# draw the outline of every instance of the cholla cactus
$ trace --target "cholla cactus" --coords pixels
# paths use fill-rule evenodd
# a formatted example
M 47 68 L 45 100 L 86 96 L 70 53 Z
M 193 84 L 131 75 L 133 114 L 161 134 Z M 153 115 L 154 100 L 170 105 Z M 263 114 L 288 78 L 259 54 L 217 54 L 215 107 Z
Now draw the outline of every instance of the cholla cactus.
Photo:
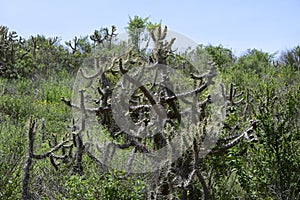
M 201 155 L 200 148 L 204 140 L 206 132 L 201 130 L 207 123 L 209 117 L 207 113 L 208 107 L 212 100 L 208 90 L 209 85 L 214 83 L 217 67 L 213 62 L 206 63 L 210 68 L 206 74 L 192 74 L 184 80 L 178 80 L 183 86 L 185 80 L 194 83 L 193 88 L 189 88 L 184 91 L 176 90 L 176 85 L 169 84 L 170 78 L 167 73 L 163 70 L 153 76 L 152 82 L 145 84 L 141 82 L 142 76 L 133 78 L 129 72 L 136 68 L 144 69 L 167 64 L 167 58 L 176 54 L 172 49 L 175 38 L 165 42 L 167 27 L 162 30 L 160 26 L 150 30 L 151 37 L 156 45 L 151 54 L 157 61 L 149 66 L 144 58 L 131 49 L 121 56 L 105 60 L 105 69 L 100 68 L 101 64 L 97 56 L 91 58 L 90 63 L 96 65 L 86 69 L 80 69 L 78 73 L 79 83 L 74 89 L 73 100 L 61 99 L 66 105 L 71 107 L 78 113 L 73 116 L 72 133 L 60 143 L 50 144 L 51 150 L 43 154 L 38 155 L 34 154 L 33 143 L 36 130 L 35 121 L 30 123 L 28 153 L 28 159 L 24 167 L 23 194 L 25 200 L 28 196 L 28 188 L 29 170 L 32 160 L 49 158 L 56 170 L 59 166 L 58 161 L 67 158 L 71 160 L 72 173 L 82 175 L 84 171 L 82 163 L 82 154 L 87 154 L 101 169 L 106 170 L 103 166 L 112 160 L 117 160 L 127 161 L 126 168 L 128 176 L 133 172 L 133 163 L 138 162 L 135 153 L 145 153 L 155 156 L 155 152 L 170 145 L 166 163 L 154 172 L 147 172 L 151 177 L 148 183 L 148 198 L 160 199 L 166 197 L 172 198 L 172 191 L 181 189 L 183 198 L 187 198 L 187 190 L 192 191 L 192 186 L 196 176 L 203 188 L 204 199 L 209 199 L 208 187 L 200 170 Z M 257 126 L 257 121 L 251 121 L 251 127 L 242 133 L 233 135 L 216 142 L 216 146 L 208 154 L 222 153 L 237 144 L 244 139 L 251 140 L 251 135 Z M 136 135 L 123 127 L 119 127 L 117 119 L 113 116 L 113 101 L 118 107 L 127 109 L 124 117 L 129 116 L 132 121 L 138 128 Z M 90 139 L 93 130 L 99 128 L 92 124 L 88 124 L 88 120 L 102 125 L 110 140 L 105 147 L 95 144 L 91 144 L 92 139 L 86 142 L 85 139 Z M 191 123 L 186 123 L 187 129 L 181 132 L 179 128 L 185 117 L 186 110 L 181 109 L 182 103 L 179 99 L 186 102 L 190 106 L 186 108 L 194 111 L 193 115 L 196 127 L 190 127 Z M 235 101 L 238 96 L 232 84 L 228 94 L 223 86 L 222 90 L 223 96 L 232 107 L 243 100 Z M 181 135 L 177 146 L 189 146 L 182 152 L 178 152 L 176 148 L 170 144 L 176 135 Z M 120 154 L 116 153 L 117 149 L 131 151 L 130 156 L 119 158 Z M 116 99 L 125 99 L 132 88 L 136 88 L 125 103 L 119 103 Z M 120 88 L 124 92 L 113 97 L 113 92 Z M 119 84 L 116 80 L 124 76 L 123 82 Z M 56 155 L 57 150 L 62 150 L 63 155 Z M 189 136 L 189 132 L 195 131 L 195 135 Z M 177 62 L 186 61 L 180 58 Z M 161 77 L 157 82 L 157 75 Z M 161 128 L 156 131 L 157 125 Z M 94 152 L 94 147 L 99 152 Z M 96 154 L 101 154 L 100 159 Z M 175 153 L 176 159 L 173 159 Z
M 153 54 L 154 57 L 159 64 L 166 64 L 166 59 L 168 54 L 171 53 L 172 53 L 172 45 L 174 44 L 175 40 L 175 38 L 173 38 L 168 42 L 169 41 L 165 41 L 165 39 L 167 35 L 167 27 L 166 25 L 162 31 L 161 25 L 157 27 L 155 27 L 149 30 L 150 32 L 151 39 L 152 39 L 155 45 L 154 51 Z

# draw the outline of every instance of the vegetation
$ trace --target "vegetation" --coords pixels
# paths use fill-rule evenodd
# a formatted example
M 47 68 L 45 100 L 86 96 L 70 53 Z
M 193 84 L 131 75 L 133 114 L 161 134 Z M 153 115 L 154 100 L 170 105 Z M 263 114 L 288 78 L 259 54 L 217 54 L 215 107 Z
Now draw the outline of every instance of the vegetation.
M 130 19 L 127 28 L 129 40 L 124 42 L 117 41 L 117 30 L 115 26 L 94 31 L 90 36 L 77 37 L 62 44 L 57 37 L 49 38 L 39 35 L 25 39 L 3 26 L 0 27 L 0 136 L 0 199 L 7 199 L 251 199 L 300 199 L 300 93 L 299 46 L 283 52 L 278 56 L 250 48 L 244 55 L 237 57 L 230 50 L 221 46 L 200 45 L 195 49 L 178 54 L 172 47 L 175 40 L 166 41 L 167 27 L 136 16 Z M 161 117 L 159 109 L 155 110 L 156 100 L 167 112 L 162 130 L 147 138 L 140 138 L 129 134 L 118 126 L 118 121 L 114 118 L 111 107 L 113 99 L 110 94 L 122 87 L 117 81 L 133 68 L 136 72 L 148 65 L 157 66 L 168 65 L 184 78 L 176 81 L 174 88 L 186 88 L 189 83 L 193 86 L 192 90 L 170 93 L 163 80 L 158 84 L 150 83 L 141 87 L 128 76 L 123 85 L 126 90 L 138 87 L 129 98 L 130 118 L 137 124 L 143 124 L 146 128 L 151 126 L 151 111 Z M 91 145 L 84 143 L 89 130 L 82 112 L 87 112 L 90 118 L 95 119 L 101 129 L 100 133 L 109 137 L 113 147 L 135 152 L 153 152 L 164 148 L 177 135 L 190 141 L 190 145 L 176 159 L 170 160 L 167 166 L 143 173 L 134 173 L 134 169 L 130 168 L 134 158 L 129 156 L 127 170 L 112 169 L 105 161 L 97 156 Z M 205 156 L 201 156 L 200 148 L 203 143 L 203 137 L 209 135 L 207 127 L 209 120 L 214 115 L 212 96 L 207 85 L 218 80 L 214 79 L 216 72 L 222 79 L 220 91 L 226 103 L 226 115 L 216 143 Z M 183 97 L 191 94 L 199 103 L 196 105 L 198 121 L 194 125 L 192 137 L 186 132 L 180 132 L 179 126 L 185 122 L 183 111 L 184 106 L 176 97 Z M 79 77 L 91 82 L 91 87 L 79 88 L 77 82 Z M 107 64 L 107 70 L 101 76 L 94 79 L 92 75 L 97 73 L 98 67 Z M 95 88 L 97 98 L 89 102 L 84 95 L 94 91 L 89 88 Z M 147 51 L 148 40 L 154 41 L 155 47 L 151 51 Z M 80 68 L 89 62 L 93 63 L 90 69 Z M 86 107 L 88 101 L 93 107 Z M 157 94 L 161 95 L 156 98 L 151 98 Z M 112 156 L 112 160 L 121 158 Z M 187 101 L 195 102 L 194 98 Z

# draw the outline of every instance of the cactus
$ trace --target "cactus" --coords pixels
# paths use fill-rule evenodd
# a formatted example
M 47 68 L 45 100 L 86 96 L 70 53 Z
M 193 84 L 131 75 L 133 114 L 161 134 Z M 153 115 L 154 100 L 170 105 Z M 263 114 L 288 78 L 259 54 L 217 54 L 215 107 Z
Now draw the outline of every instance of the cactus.
M 69 100 L 62 96 L 61 101 L 78 112 L 78 118 L 74 118 L 71 126 L 72 132 L 66 135 L 61 142 L 57 142 L 57 138 L 53 136 L 53 141 L 48 141 L 51 150 L 41 154 L 35 154 L 34 142 L 37 131 L 37 121 L 30 118 L 28 134 L 28 153 L 23 172 L 22 193 L 23 200 L 30 198 L 29 184 L 30 174 L 30 169 L 33 160 L 49 159 L 54 169 L 58 170 L 62 163 L 67 163 L 72 174 L 84 175 L 82 160 L 84 154 L 97 164 L 101 171 L 106 171 L 105 163 L 115 155 L 116 149 L 132 149 L 126 165 L 127 177 L 131 174 L 136 152 L 145 153 L 151 153 L 161 149 L 169 144 L 171 151 L 176 150 L 170 144 L 184 116 L 184 110 L 182 111 L 178 102 L 179 98 L 184 100 L 189 96 L 194 96 L 191 102 L 187 101 L 198 116 L 194 116 L 204 127 L 208 119 L 208 107 L 212 101 L 212 96 L 206 93 L 209 85 L 213 83 L 217 70 L 216 64 L 212 62 L 206 63 L 210 68 L 205 74 L 199 74 L 191 70 L 189 80 L 194 83 L 193 89 L 182 92 L 176 92 L 176 85 L 172 86 L 168 85 L 169 78 L 167 73 L 155 74 L 152 82 L 147 85 L 141 83 L 140 78 L 132 78 L 128 72 L 133 69 L 149 67 L 149 61 L 144 59 L 143 55 L 137 53 L 135 49 L 130 48 L 124 55 L 108 59 L 109 63 L 105 66 L 106 72 L 101 67 L 99 57 L 93 57 L 92 63 L 94 63 L 93 74 L 90 74 L 90 69 L 80 69 L 77 75 L 82 77 L 84 84 L 76 91 L 77 101 Z M 166 196 L 171 197 L 173 191 L 177 188 L 182 189 L 182 198 L 187 198 L 188 191 L 192 191 L 192 186 L 196 176 L 203 188 L 204 199 L 209 199 L 210 193 L 204 176 L 200 170 L 201 158 L 200 147 L 206 132 L 198 130 L 192 139 L 193 145 L 174 161 L 168 160 L 166 166 L 158 171 L 149 173 L 153 179 L 149 182 L 148 198 Z M 151 108 L 159 118 L 164 115 L 158 106 L 161 106 L 166 112 L 166 119 L 158 120 L 166 132 L 161 131 L 144 138 L 136 137 L 119 128 L 113 116 L 112 105 L 112 94 L 116 87 L 115 78 L 124 77 L 124 81 L 120 87 L 126 90 L 129 84 L 137 88 L 130 98 L 128 114 L 140 128 L 139 132 L 147 128 L 151 131 L 151 123 L 150 114 Z M 175 38 L 165 42 L 167 34 L 167 27 L 157 26 L 149 29 L 151 38 L 156 45 L 150 56 L 153 60 L 151 66 L 167 65 L 169 57 L 176 58 L 177 66 L 172 67 L 191 65 L 187 60 L 177 55 L 172 49 Z M 111 141 L 105 149 L 101 160 L 90 150 L 91 144 L 85 142 L 83 138 L 88 138 L 87 116 L 94 116 L 102 126 L 106 127 Z M 221 154 L 240 143 L 244 139 L 250 142 L 255 141 L 253 132 L 257 129 L 257 121 L 251 121 L 249 127 L 239 134 L 231 134 L 227 137 L 218 140 L 216 146 L 207 155 Z M 222 97 L 227 100 L 229 113 L 233 111 L 234 107 L 243 104 L 245 100 L 241 96 L 234 84 L 231 84 L 228 90 L 221 84 Z M 101 48 L 108 44 L 107 48 L 111 51 L 113 39 L 116 35 L 116 29 L 113 25 L 110 33 L 108 29 L 103 29 L 101 33 L 96 31 L 91 38 Z M 78 51 L 79 40 L 76 36 L 73 41 L 67 42 L 74 54 Z M 91 89 L 98 94 L 96 99 L 88 99 L 88 95 Z M 45 121 L 42 121 L 42 141 L 45 141 Z M 157 76 L 162 76 L 160 82 L 156 84 Z M 87 106 L 92 102 L 94 107 Z M 184 136 L 181 142 L 186 143 Z M 199 98 L 201 102 L 195 103 Z M 197 128 L 201 129 L 200 124 Z M 118 98 L 122 98 L 121 94 Z
M 112 82 L 113 77 L 118 77 L 123 76 L 125 82 L 122 87 L 126 88 L 129 83 L 139 88 L 132 96 L 129 102 L 129 114 L 137 125 L 138 123 L 141 129 L 144 129 L 151 125 L 147 116 L 152 107 L 157 116 L 162 116 L 161 110 L 157 109 L 157 105 L 162 105 L 167 112 L 167 118 L 163 126 L 166 127 L 168 123 L 176 131 L 176 125 L 180 124 L 183 113 L 178 106 L 178 98 L 182 98 L 193 95 L 200 96 L 206 91 L 209 85 L 214 83 L 214 79 L 217 69 L 216 64 L 212 62 L 207 63 L 210 67 L 209 71 L 202 75 L 191 73 L 190 77 L 194 82 L 194 89 L 181 93 L 174 93 L 167 86 L 168 77 L 165 75 L 158 85 L 153 84 L 150 88 L 140 83 L 139 79 L 135 79 L 128 75 L 129 70 L 135 67 L 144 67 L 149 64 L 141 56 L 137 55 L 135 49 L 129 49 L 125 54 L 120 57 L 111 59 L 110 67 L 103 74 L 103 71 L 97 71 L 92 75 L 85 74 L 84 70 L 80 70 L 82 77 L 89 82 L 86 87 L 95 87 L 100 98 L 92 100 L 98 105 L 94 108 L 85 108 L 83 101 L 87 97 L 83 93 L 89 89 L 79 90 L 80 102 L 75 103 L 62 99 L 66 104 L 83 113 L 94 113 L 98 118 L 99 123 L 108 129 L 112 142 L 107 146 L 102 161 L 96 161 L 102 164 L 106 162 L 109 156 L 113 156 L 116 148 L 124 149 L 133 148 L 131 156 L 128 159 L 127 166 L 128 174 L 130 174 L 135 152 L 146 152 L 150 153 L 167 146 L 172 138 L 171 133 L 170 135 L 160 132 L 152 136 L 151 143 L 144 141 L 140 138 L 131 135 L 118 127 L 115 120 L 112 115 L 112 92 L 115 86 Z M 205 199 L 209 199 L 209 194 L 208 187 L 202 174 L 199 168 L 200 160 L 199 147 L 203 141 L 200 136 L 194 138 L 193 146 L 194 150 L 188 152 L 165 169 L 162 169 L 158 182 L 162 184 L 148 186 L 157 191 L 157 195 L 170 195 L 171 191 L 179 184 L 185 196 L 195 177 L 197 176 L 203 188 Z M 155 44 L 152 54 L 156 61 L 155 65 L 167 64 L 167 58 L 174 55 L 172 48 L 175 38 L 170 41 L 162 41 L 166 38 L 167 32 L 167 26 L 162 31 L 161 26 L 151 29 L 151 36 Z M 210 151 L 209 155 L 222 153 L 236 145 L 244 139 L 251 141 L 252 135 L 257 126 L 257 122 L 253 121 L 248 129 L 237 135 L 232 135 L 227 138 L 217 141 L 217 146 Z M 222 87 L 223 97 L 228 101 L 228 108 L 232 108 L 244 102 L 243 98 L 237 100 L 243 93 L 237 94 L 237 89 L 231 84 L 228 93 L 223 85 Z M 199 115 L 198 118 L 204 124 L 207 119 L 206 108 L 211 102 L 211 96 L 207 95 L 203 100 L 193 107 Z M 171 181 L 172 177 L 175 179 L 182 180 L 175 184 Z M 94 69 L 99 69 L 99 63 L 96 59 Z M 122 138 L 123 143 L 115 143 L 114 140 Z M 185 62 L 187 60 L 179 58 L 178 62 Z M 155 99 L 152 94 L 160 94 Z M 84 130 L 79 133 L 84 135 Z M 85 126 L 81 123 L 80 127 Z M 100 79 L 96 81 L 98 76 Z

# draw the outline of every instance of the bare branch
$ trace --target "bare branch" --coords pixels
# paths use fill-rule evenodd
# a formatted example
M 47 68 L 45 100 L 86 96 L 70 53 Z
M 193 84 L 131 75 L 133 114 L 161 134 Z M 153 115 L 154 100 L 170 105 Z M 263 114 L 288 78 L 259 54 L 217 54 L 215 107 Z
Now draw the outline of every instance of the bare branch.
M 32 157 L 36 159 L 43 159 L 48 157 L 53 153 L 60 149 L 62 146 L 68 142 L 70 141 L 68 140 L 64 140 L 66 141 L 63 141 L 54 147 L 49 151 L 43 154 L 33 154 Z

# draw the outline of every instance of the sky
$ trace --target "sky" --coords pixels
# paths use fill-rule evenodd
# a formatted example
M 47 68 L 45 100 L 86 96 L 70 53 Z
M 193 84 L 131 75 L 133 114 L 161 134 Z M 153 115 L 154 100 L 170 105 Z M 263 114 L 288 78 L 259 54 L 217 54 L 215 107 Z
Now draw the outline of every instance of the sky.
M 7 26 L 10 30 L 14 30 L 20 35 L 26 38 L 30 36 L 39 34 L 48 37 L 58 36 L 63 41 L 67 41 L 77 36 L 83 36 L 90 35 L 97 29 L 114 25 L 118 28 L 118 33 L 124 33 L 129 20 L 129 16 L 133 17 L 136 15 L 144 18 L 149 16 L 152 22 L 162 22 L 163 25 L 167 25 L 168 29 L 179 33 L 191 39 L 197 43 L 206 45 L 210 44 L 215 45 L 221 45 L 232 50 L 235 54 L 240 55 L 253 48 L 271 53 L 280 52 L 284 50 L 290 49 L 300 44 L 300 0 L 183 0 L 179 1 L 157 0 L 116 0 L 112 1 L 106 0 L 86 0 L 82 1 L 76 0 L 0 0 L 0 25 Z

